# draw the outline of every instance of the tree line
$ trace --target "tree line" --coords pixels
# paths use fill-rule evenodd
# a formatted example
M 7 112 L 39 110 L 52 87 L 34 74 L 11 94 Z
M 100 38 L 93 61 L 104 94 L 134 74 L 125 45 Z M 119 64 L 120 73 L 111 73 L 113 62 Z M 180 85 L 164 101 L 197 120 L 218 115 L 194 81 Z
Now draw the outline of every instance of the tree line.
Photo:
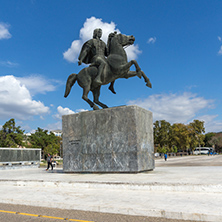
M 25 130 L 22 130 L 20 126 L 16 126 L 15 122 L 16 121 L 12 118 L 3 125 L 1 130 L 0 131 L 0 147 L 8 147 L 15 148 L 19 147 L 34 148 L 41 148 L 44 157 L 47 153 L 49 153 L 53 155 L 58 154 L 61 152 L 62 138 L 57 136 L 52 132 L 39 128 L 38 127 L 34 134 L 33 132 L 30 136 L 28 136 L 24 134 Z
M 164 120 L 156 121 L 155 120 L 153 129 L 154 135 L 154 142 L 155 152 L 159 152 L 164 153 L 168 152 L 191 151 L 200 146 L 214 147 L 216 152 L 222 152 L 222 133 L 215 133 L 211 132 L 206 134 L 205 133 L 204 121 L 195 120 L 188 124 L 176 123 L 171 125 L 170 123 Z M 38 127 L 36 131 L 29 136 L 26 136 L 20 126 L 16 126 L 14 118 L 12 118 L 3 125 L 0 131 L 0 147 L 18 147 L 37 148 L 41 148 L 44 155 L 48 153 L 53 155 L 57 154 L 61 154 L 62 148 L 62 138 L 57 136 L 53 133 Z
M 153 131 L 154 129 L 154 140 L 155 152 L 165 153 L 170 152 L 181 152 L 185 151 L 185 152 L 189 151 L 189 152 L 193 151 L 197 147 L 205 146 L 209 147 L 213 146 L 217 152 L 222 152 L 222 133 L 214 133 L 212 132 L 204 134 L 205 132 L 204 121 L 195 120 L 188 124 L 176 123 L 171 125 L 170 123 L 164 120 L 159 121 L 155 121 Z

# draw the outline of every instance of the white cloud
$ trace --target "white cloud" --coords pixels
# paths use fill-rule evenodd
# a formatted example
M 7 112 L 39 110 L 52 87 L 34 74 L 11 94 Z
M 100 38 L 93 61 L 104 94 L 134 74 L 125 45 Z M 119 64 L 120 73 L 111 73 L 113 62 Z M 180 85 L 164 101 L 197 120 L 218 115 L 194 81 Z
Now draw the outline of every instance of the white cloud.
M 85 112 L 89 110 L 82 109 L 78 109 L 76 110 L 77 114 L 79 112 Z
M 0 25 L 0 40 L 3 39 L 7 39 L 11 38 L 11 34 L 10 34 L 8 29 L 9 27 L 9 25 L 1 22 Z
M 87 18 L 81 29 L 80 28 L 79 40 L 74 40 L 71 45 L 71 46 L 68 50 L 63 53 L 64 59 L 65 59 L 70 62 L 77 62 L 78 57 L 83 43 L 92 38 L 93 34 L 93 30 L 97 28 L 101 28 L 103 32 L 102 38 L 101 38 L 106 44 L 108 36 L 111 32 L 117 31 L 119 34 L 120 30 L 116 29 L 116 24 L 113 22 L 108 23 L 104 22 L 102 22 L 102 19 L 94 18 L 96 17 L 90 17 L 92 18 Z M 138 46 L 136 45 L 131 45 L 126 49 L 127 55 L 129 60 L 134 59 L 136 59 L 138 54 L 141 53 Z
M 54 83 L 56 82 L 52 80 L 48 80 L 43 77 L 39 75 L 30 75 L 32 76 L 24 77 L 16 77 L 17 80 L 21 82 L 21 83 L 25 85 L 25 87 L 29 90 L 32 95 L 39 93 L 45 94 L 47 92 L 55 91 L 56 87 L 56 86 L 52 84 L 52 82 Z
M 60 106 L 58 106 L 57 109 L 58 113 L 53 116 L 54 118 L 58 119 L 62 119 L 62 117 L 63 115 L 74 114 L 75 112 L 66 107 L 67 108 L 64 108 Z
M 54 115 L 53 114 L 53 118 L 57 119 L 60 121 L 47 125 L 46 129 L 47 128 L 50 131 L 57 129 L 62 129 L 62 124 L 61 120 L 63 115 L 65 115 L 74 114 L 75 112 L 66 107 L 64 109 L 62 106 L 58 106 L 57 109 L 58 113 Z M 85 110 L 82 109 L 78 111 L 80 111 L 80 112 Z
M 23 125 L 23 123 L 21 124 L 17 124 L 20 126 L 21 126 L 22 129 L 26 131 L 24 132 L 28 132 L 32 129 L 31 128 L 28 124 Z
M 219 51 L 218 52 L 219 55 L 222 55 L 222 46 L 221 46 Z
M 74 40 L 71 45 L 71 46 L 68 50 L 63 53 L 64 58 L 68 61 L 71 62 L 76 62 L 78 61 L 78 57 L 81 49 L 81 47 L 83 43 L 83 41 L 79 40 Z
M 53 116 L 56 120 L 57 119 L 61 120 L 63 115 L 75 114 L 74 113 L 89 111 L 88 110 L 82 109 L 77 109 L 75 112 L 66 107 L 67 108 L 64 108 L 60 106 L 58 106 L 57 109 L 58 113 Z
M 62 121 L 60 121 L 50 124 L 48 124 L 46 128 L 49 132 L 55 130 L 59 130 L 57 129 L 61 130 L 62 128 Z
M 137 45 L 132 45 L 128 47 L 125 49 L 125 50 L 127 54 L 128 61 L 135 59 L 137 59 L 138 55 L 142 53 L 143 52 L 139 50 L 139 46 Z
M 198 97 L 194 94 L 185 92 L 181 95 L 175 94 L 162 94 L 152 95 L 147 98 L 142 100 L 140 99 L 134 101 L 130 101 L 129 100 L 128 105 L 137 105 L 153 112 L 153 115 L 154 121 L 159 120 L 165 120 L 171 123 L 186 123 L 196 116 L 197 113 L 201 110 L 205 108 L 212 108 L 212 102 L 214 101 L 203 99 L 205 98 L 199 97 Z
M 48 126 L 46 128 L 50 131 L 57 129 L 62 129 L 62 116 L 65 115 L 73 114 L 75 113 L 88 111 L 89 110 L 81 109 L 77 109 L 76 112 L 73 111 L 66 107 L 64 109 L 62 106 L 58 106 L 57 109 L 58 113 L 52 116 L 56 119 L 60 121 L 47 125 Z
M 150 44 L 152 43 L 153 45 L 156 41 L 156 37 L 152 37 L 148 39 L 147 43 Z
M 73 114 L 76 113 L 68 108 L 64 108 L 60 106 L 58 107 L 57 108 L 58 113 L 62 116 L 63 115 Z
M 20 64 L 8 61 L 0 61 L 0 64 L 1 66 L 5 66 L 10 68 L 18 66 Z
M 222 46 L 221 46 L 219 51 L 218 52 L 219 55 L 222 55 Z M 222 38 L 219 36 L 218 35 L 218 39 L 221 43 L 222 42 Z
M 221 132 L 222 130 L 222 121 L 219 121 L 215 119 L 219 116 L 217 115 L 206 115 L 196 118 L 200 120 L 200 121 L 204 121 L 205 125 L 204 123 L 205 127 L 205 131 L 206 133 L 209 132 Z
M 25 120 L 29 118 L 34 115 L 41 115 L 45 114 L 49 112 L 49 108 L 45 106 L 42 102 L 38 101 L 32 100 L 29 90 L 27 89 L 25 85 L 21 84 L 21 82 L 13 76 L 3 76 L 1 77 L 0 78 L 0 117 L 3 118 L 16 118 L 21 120 Z

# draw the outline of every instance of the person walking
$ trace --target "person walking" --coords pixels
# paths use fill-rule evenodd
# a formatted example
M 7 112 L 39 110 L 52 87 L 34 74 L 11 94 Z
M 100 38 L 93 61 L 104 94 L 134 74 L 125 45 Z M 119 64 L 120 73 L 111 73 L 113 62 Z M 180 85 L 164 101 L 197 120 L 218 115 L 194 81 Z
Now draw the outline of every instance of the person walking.
M 52 156 L 48 153 L 47 160 L 48 165 L 46 170 L 47 172 L 49 168 L 51 165 L 51 170 L 53 170 L 52 160 Z
M 167 153 L 164 154 L 165 161 L 167 161 Z

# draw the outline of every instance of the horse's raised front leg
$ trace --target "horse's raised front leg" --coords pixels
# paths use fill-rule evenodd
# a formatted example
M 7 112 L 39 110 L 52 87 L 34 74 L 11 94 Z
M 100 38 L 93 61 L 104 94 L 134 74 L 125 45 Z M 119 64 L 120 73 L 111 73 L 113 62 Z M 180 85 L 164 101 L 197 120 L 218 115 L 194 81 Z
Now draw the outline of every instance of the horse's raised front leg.
M 83 94 L 82 99 L 86 101 L 90 106 L 91 107 L 95 110 L 99 110 L 99 107 L 92 102 L 88 97 L 88 94 L 90 90 L 90 86 L 86 86 L 88 87 L 84 87 L 83 90 Z
M 94 102 L 95 103 L 102 107 L 104 110 L 104 108 L 108 108 L 108 106 L 104 104 L 99 101 L 100 91 L 101 86 L 98 87 L 91 92 L 93 92 Z
M 131 60 L 131 61 L 134 65 L 136 69 L 136 73 L 138 74 L 136 74 L 140 79 L 143 75 L 141 69 L 138 64 L 136 60 Z
M 147 83 L 146 86 L 150 88 L 152 88 L 152 85 L 149 79 L 142 70 L 141 73 L 142 73 L 142 77 L 143 77 L 145 82 Z
M 142 76 L 143 77 L 145 82 L 148 83 L 145 85 L 151 88 L 152 88 L 152 85 L 149 79 L 142 70 L 141 72 Z M 132 77 L 137 76 L 137 72 L 135 71 L 128 71 L 128 73 L 124 74 L 126 75 L 121 78 L 127 78 L 125 79 Z
M 136 70 L 136 74 L 140 79 L 142 75 L 143 76 L 141 69 L 138 64 L 136 60 L 131 60 L 131 61 L 125 64 L 120 66 L 120 71 L 123 72 L 128 69 L 133 65 L 135 66 Z

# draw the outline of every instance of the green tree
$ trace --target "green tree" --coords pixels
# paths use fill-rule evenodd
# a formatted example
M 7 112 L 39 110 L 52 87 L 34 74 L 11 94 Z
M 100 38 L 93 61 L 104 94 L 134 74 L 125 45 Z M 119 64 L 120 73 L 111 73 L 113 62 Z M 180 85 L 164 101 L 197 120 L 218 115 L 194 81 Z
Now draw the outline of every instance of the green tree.
M 160 120 L 162 121 L 155 121 L 154 126 L 154 144 L 158 146 L 159 147 L 165 147 L 165 149 L 169 149 L 170 146 L 171 148 L 171 131 L 172 133 L 171 125 L 170 123 L 164 120 Z
M 195 120 L 189 124 L 188 127 L 188 128 L 190 132 L 190 147 L 193 149 L 198 146 L 203 146 L 205 145 L 204 140 L 205 137 L 203 133 L 205 133 L 204 121 Z
M 29 141 L 32 145 L 33 148 L 41 148 L 44 156 L 45 155 L 48 153 L 53 154 L 51 155 L 55 154 L 59 153 L 59 152 L 61 137 L 59 137 L 55 136 L 55 134 L 51 132 L 49 134 L 48 130 L 44 130 L 40 128 L 38 128 L 35 133 L 30 135 Z
M 214 147 L 216 152 L 221 152 L 222 150 L 222 133 L 216 133 L 215 136 L 213 136 L 209 142 L 209 144 L 213 146 Z
M 160 120 L 162 121 L 155 121 L 153 131 L 154 129 L 154 137 L 155 151 L 160 152 L 164 150 L 164 151 L 171 152 L 177 152 L 177 150 L 186 151 L 191 148 L 193 149 L 198 146 L 204 145 L 204 139 L 205 137 L 203 133 L 205 132 L 204 123 L 203 121 L 195 120 L 189 124 L 187 125 L 181 123 L 177 123 L 172 125 L 168 122 L 164 120 Z
M 166 147 L 159 147 L 157 152 L 162 153 L 167 153 L 168 149 L 167 151 Z
M 206 147 L 210 147 L 211 146 L 210 142 L 212 138 L 213 137 L 217 134 L 216 133 L 210 132 L 206 134 L 205 133 L 204 142 Z
M 20 126 L 16 126 L 15 124 L 15 120 L 13 118 L 8 121 L 2 126 L 2 130 L 0 132 L 0 146 L 3 147 L 15 147 L 22 146 L 24 145 L 23 141 L 24 135 L 24 130 L 22 130 Z
M 173 149 L 172 152 L 177 153 L 178 149 L 177 151 L 177 146 L 174 146 L 173 144 L 172 149 Z
M 58 154 L 60 150 L 60 147 L 62 138 L 57 136 L 55 136 L 55 134 L 51 132 L 50 132 L 49 136 L 48 134 L 49 143 L 45 149 L 45 153 L 50 153 L 52 155 Z
M 190 147 L 191 138 L 190 137 L 190 132 L 187 125 L 181 123 L 177 123 L 172 125 L 172 145 L 176 146 L 178 150 L 185 151 Z

